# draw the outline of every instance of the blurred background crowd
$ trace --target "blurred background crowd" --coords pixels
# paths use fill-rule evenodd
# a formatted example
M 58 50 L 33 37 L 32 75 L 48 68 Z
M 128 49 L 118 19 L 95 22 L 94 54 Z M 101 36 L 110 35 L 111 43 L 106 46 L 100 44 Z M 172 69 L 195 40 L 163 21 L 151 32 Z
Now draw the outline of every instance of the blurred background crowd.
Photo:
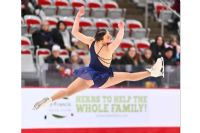
M 22 75 L 22 87 L 33 86 L 65 87 L 76 77 L 73 77 L 73 70 L 82 66 L 87 66 L 90 61 L 89 48 L 71 35 L 71 30 L 76 12 L 80 6 L 85 6 L 86 10 L 85 17 L 81 18 L 80 27 L 81 32 L 87 35 L 94 36 L 97 29 L 104 28 L 110 31 L 114 38 L 118 30 L 116 25 L 120 21 L 125 21 L 125 36 L 119 47 L 113 55 L 112 66 L 115 71 L 126 71 L 131 72 L 138 71 L 142 71 L 152 66 L 158 57 L 163 56 L 166 67 L 166 74 L 164 79 L 158 78 L 150 78 L 137 82 L 127 82 L 116 85 L 119 87 L 145 87 L 149 88 L 158 87 L 180 87 L 180 55 L 181 51 L 179 35 L 180 19 L 180 0 L 96 0 L 21 0 L 21 35 Z

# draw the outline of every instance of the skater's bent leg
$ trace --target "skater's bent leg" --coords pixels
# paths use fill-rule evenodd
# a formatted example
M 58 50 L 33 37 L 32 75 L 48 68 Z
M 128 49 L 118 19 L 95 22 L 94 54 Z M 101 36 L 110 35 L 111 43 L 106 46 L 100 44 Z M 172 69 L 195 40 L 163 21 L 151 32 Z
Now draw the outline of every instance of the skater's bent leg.
M 115 85 L 124 81 L 136 81 L 144 79 L 148 77 L 150 77 L 150 72 L 146 71 L 142 72 L 137 72 L 133 73 L 125 72 L 114 72 L 114 76 L 108 79 L 108 80 L 105 84 L 100 87 L 101 88 L 105 88 Z
M 66 89 L 62 90 L 61 90 L 56 93 L 51 97 L 52 99 L 52 101 L 62 98 L 68 96 L 66 97 L 70 96 L 75 93 L 85 89 L 89 88 L 94 84 L 92 80 L 85 80 L 81 78 L 78 78 L 72 82 Z

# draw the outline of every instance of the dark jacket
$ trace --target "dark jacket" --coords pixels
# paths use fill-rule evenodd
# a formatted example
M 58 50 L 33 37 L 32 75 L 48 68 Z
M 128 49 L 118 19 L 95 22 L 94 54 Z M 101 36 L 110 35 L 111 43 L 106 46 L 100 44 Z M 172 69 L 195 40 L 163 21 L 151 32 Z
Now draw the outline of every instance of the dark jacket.
M 51 50 L 53 44 L 53 40 L 52 36 L 50 32 L 47 32 L 42 30 L 39 30 L 35 31 L 32 35 L 33 43 L 35 47 L 38 46 L 40 47 L 38 48 L 46 48 L 50 50 Z M 44 43 L 47 42 L 47 44 Z
M 130 58 L 126 53 L 123 57 L 122 55 L 121 62 L 120 60 L 121 65 L 131 64 L 137 66 L 137 64 L 134 63 L 134 59 Z M 142 65 L 141 64 L 140 60 L 138 60 L 138 61 L 138 65 Z
M 56 44 L 60 45 L 61 49 L 66 49 L 64 43 L 64 41 L 62 35 L 57 28 L 53 28 L 55 29 L 52 29 L 51 34 L 52 34 L 53 42 Z M 69 31 L 70 41 L 71 45 L 73 45 L 72 40 L 72 36 L 70 32 Z
M 55 64 L 53 63 L 58 64 L 63 64 L 63 62 L 62 58 L 58 57 L 56 58 L 52 55 L 48 56 L 45 60 L 45 63 L 51 64 Z
M 74 63 L 70 60 L 72 59 L 65 59 L 65 63 L 68 64 L 72 64 Z M 82 65 L 85 63 L 83 61 L 80 57 L 77 64 Z
M 160 48 L 156 43 L 152 43 L 150 46 L 150 48 L 152 52 L 152 55 L 155 62 L 157 59 L 158 58 L 161 56 L 164 56 L 165 48 L 165 47 L 163 44 Z
M 171 66 L 176 65 L 176 59 L 172 58 L 170 59 L 164 58 L 164 64 L 167 65 L 173 65 Z

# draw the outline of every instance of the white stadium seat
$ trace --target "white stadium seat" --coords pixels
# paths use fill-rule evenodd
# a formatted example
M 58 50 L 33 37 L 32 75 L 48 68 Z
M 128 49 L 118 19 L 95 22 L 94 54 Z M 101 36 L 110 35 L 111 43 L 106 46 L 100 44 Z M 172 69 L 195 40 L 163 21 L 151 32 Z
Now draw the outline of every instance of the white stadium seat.
M 140 21 L 136 20 L 126 20 L 126 21 L 125 25 L 130 29 L 138 28 L 142 28 L 143 27 Z
M 34 63 L 32 54 L 30 50 L 26 49 L 22 49 L 21 52 L 21 72 L 36 73 L 36 67 Z
M 93 21 L 89 18 L 82 17 L 80 20 L 80 24 L 79 22 L 80 27 L 89 27 L 93 26 Z
M 127 39 L 123 39 L 120 45 L 120 48 L 126 51 L 127 49 L 133 46 L 134 46 L 134 44 L 130 39 L 126 38 Z
M 31 42 L 29 38 L 28 37 L 22 36 L 21 39 L 21 47 L 27 47 L 27 48 L 31 46 Z
M 135 43 L 135 45 L 138 49 L 140 51 L 145 51 L 143 50 L 150 47 L 150 45 L 149 41 L 145 40 L 146 39 L 142 39 L 140 40 L 135 40 L 134 45 Z
M 51 53 L 49 49 L 45 49 L 41 48 L 39 49 L 37 49 L 36 54 L 36 59 L 37 63 L 41 66 L 45 63 L 44 60 L 44 59 L 50 55 Z
M 44 20 L 47 21 L 48 21 L 50 28 L 55 28 L 58 22 L 58 19 L 54 17 L 45 17 Z
M 25 22 L 28 27 L 28 33 L 31 34 L 36 30 L 40 28 L 41 23 L 41 19 L 37 16 L 33 15 L 25 15 L 24 18 Z
M 66 58 L 67 60 L 69 57 L 69 52 L 67 50 L 61 49 L 60 52 L 60 57 L 61 57 L 64 62 Z
M 111 25 L 110 24 L 107 20 L 102 18 L 103 19 L 94 19 L 94 21 L 96 28 L 107 28 Z
M 60 17 L 59 20 L 63 21 L 68 28 L 73 26 L 74 22 L 74 18 L 70 17 Z

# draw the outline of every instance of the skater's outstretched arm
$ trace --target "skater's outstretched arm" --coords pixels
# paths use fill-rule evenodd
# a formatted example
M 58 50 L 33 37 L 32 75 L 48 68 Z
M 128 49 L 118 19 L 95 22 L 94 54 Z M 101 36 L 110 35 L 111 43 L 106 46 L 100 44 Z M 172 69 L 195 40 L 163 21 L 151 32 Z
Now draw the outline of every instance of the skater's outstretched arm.
M 79 40 L 85 44 L 90 45 L 91 45 L 94 40 L 94 38 L 89 36 L 87 36 L 79 32 L 79 24 L 81 16 L 83 16 L 85 12 L 84 9 L 83 5 L 82 8 L 81 6 L 75 18 L 75 20 L 73 25 L 72 32 L 71 32 L 73 36 L 74 36 Z
M 109 51 L 114 52 L 119 46 L 123 38 L 124 34 L 124 22 L 120 22 L 118 25 L 119 30 L 114 41 L 108 46 L 109 50 Z

